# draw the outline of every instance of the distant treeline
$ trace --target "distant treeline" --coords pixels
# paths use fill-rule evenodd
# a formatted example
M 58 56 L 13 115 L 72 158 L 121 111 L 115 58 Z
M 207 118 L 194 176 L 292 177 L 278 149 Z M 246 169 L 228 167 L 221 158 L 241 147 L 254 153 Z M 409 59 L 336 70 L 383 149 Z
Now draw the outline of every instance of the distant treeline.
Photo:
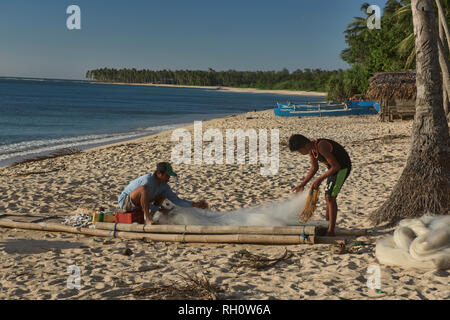
M 331 78 L 338 76 L 344 72 L 343 70 L 331 71 L 327 71 L 319 69 L 307 69 L 290 72 L 286 69 L 279 71 L 238 71 L 234 70 L 222 71 L 216 71 L 210 68 L 208 71 L 196 70 L 162 70 L 158 71 L 148 70 L 124 69 L 103 68 L 87 71 L 86 78 L 98 81 L 109 82 L 142 83 L 165 84 L 200 86 L 218 86 L 282 90 L 290 90 L 313 91 L 326 92 L 328 84 Z

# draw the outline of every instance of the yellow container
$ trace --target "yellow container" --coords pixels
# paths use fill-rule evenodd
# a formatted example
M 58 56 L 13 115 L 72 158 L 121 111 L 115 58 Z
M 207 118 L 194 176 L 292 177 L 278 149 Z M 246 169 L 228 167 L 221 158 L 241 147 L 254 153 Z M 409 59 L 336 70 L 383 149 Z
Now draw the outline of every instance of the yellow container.
M 115 222 L 115 217 L 114 213 L 96 212 L 95 212 L 93 216 L 93 220 L 92 221 L 94 225 L 97 222 Z

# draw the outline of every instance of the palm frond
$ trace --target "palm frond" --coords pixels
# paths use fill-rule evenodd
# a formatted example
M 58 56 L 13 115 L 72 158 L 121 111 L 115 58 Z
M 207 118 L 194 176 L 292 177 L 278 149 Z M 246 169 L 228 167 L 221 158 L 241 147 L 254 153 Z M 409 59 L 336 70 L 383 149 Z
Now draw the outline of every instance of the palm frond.
M 405 69 L 411 69 L 414 64 L 415 60 L 416 54 L 415 50 L 413 50 L 407 60 L 405 64 Z
M 398 44 L 397 49 L 398 54 L 402 57 L 405 57 L 406 55 L 410 55 L 411 51 L 415 49 L 415 40 L 414 33 L 411 33 Z

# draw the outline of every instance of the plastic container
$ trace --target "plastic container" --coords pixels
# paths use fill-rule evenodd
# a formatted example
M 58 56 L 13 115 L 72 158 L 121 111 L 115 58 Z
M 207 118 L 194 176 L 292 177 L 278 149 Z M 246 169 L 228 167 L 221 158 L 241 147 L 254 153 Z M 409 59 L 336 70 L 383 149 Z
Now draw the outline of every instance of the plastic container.
M 144 224 L 144 215 L 143 211 L 133 211 L 135 212 L 118 213 L 120 212 L 115 213 L 115 223 L 134 224 L 132 223 Z
M 115 214 L 112 212 L 105 212 L 99 211 L 101 212 L 96 212 L 94 213 L 92 223 L 94 224 L 97 222 L 115 222 Z

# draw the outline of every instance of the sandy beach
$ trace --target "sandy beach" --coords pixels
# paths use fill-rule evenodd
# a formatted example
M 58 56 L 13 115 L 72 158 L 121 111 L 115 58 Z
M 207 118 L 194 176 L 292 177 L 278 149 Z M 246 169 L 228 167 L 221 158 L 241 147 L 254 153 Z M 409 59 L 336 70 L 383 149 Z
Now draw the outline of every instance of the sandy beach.
M 103 84 L 126 85 L 148 86 L 153 87 L 160 87 L 183 88 L 193 88 L 210 90 L 227 91 L 231 92 L 260 93 L 264 93 L 286 95 L 295 95 L 306 96 L 304 95 L 313 96 L 321 96 L 325 97 L 327 93 L 325 92 L 306 91 L 286 90 L 266 90 L 251 88 L 240 88 L 217 86 L 195 86 L 181 85 L 161 84 L 139 83 L 129 83 L 113 82 L 115 83 L 107 82 L 93 82 L 91 83 Z
M 409 151 L 412 121 L 379 122 L 376 116 L 359 116 L 328 118 L 283 118 L 274 116 L 272 110 L 235 115 L 203 122 L 203 131 L 209 129 L 280 129 L 280 159 L 278 175 L 270 176 L 260 175 L 260 165 L 206 165 L 174 165 L 174 170 L 179 173 L 179 178 L 169 184 L 180 197 L 192 200 L 206 199 L 213 209 L 219 211 L 259 205 L 288 197 L 293 186 L 301 182 L 309 167 L 309 158 L 290 152 L 285 144 L 291 134 L 300 133 L 312 138 L 326 137 L 337 141 L 346 147 L 352 159 L 353 169 L 337 200 L 339 209 L 336 226 L 348 229 L 369 229 L 368 235 L 355 239 L 367 243 L 342 254 L 335 253 L 329 245 L 292 245 L 286 246 L 150 242 L 94 237 L 64 233 L 31 231 L 16 229 L 0 228 L 0 299 L 160 299 L 173 298 L 168 289 L 184 285 L 183 271 L 208 280 L 219 299 L 403 299 L 450 299 L 449 274 L 443 271 L 418 271 L 380 265 L 374 254 L 375 240 L 393 232 L 394 228 L 371 225 L 367 220 L 368 214 L 380 206 L 389 195 L 401 173 Z M 113 210 L 117 207 L 117 197 L 129 182 L 141 175 L 153 172 L 158 161 L 169 161 L 175 142 L 171 141 L 171 131 L 165 131 L 155 135 L 83 151 L 77 154 L 0 168 L 0 213 L 69 216 L 79 207 Z M 292 253 L 289 258 L 262 270 L 239 264 L 241 250 L 272 258 L 281 256 L 285 249 Z M 367 288 L 368 268 L 373 265 L 381 267 L 381 290 Z M 80 289 L 69 289 L 66 284 L 70 274 L 68 267 L 75 265 L 80 269 Z M 320 199 L 313 219 L 325 220 L 325 204 L 322 183 Z M 156 288 L 143 294 L 141 288 Z M 131 250 L 131 255 L 122 254 L 127 247 Z M 177 298 L 186 299 L 190 296 L 178 294 Z M 184 128 L 192 132 L 193 124 Z M 321 166 L 319 175 L 326 169 Z

